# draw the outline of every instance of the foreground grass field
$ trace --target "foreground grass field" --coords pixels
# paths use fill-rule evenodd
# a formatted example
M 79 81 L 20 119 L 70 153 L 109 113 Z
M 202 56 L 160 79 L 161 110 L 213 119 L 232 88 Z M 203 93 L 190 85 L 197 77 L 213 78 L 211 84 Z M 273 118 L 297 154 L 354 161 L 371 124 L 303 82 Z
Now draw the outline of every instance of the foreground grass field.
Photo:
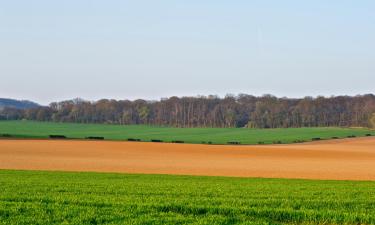
M 25 121 L 0 121 L 0 134 L 10 134 L 17 137 L 36 138 L 46 138 L 52 134 L 64 135 L 70 138 L 84 138 L 90 136 L 100 136 L 110 140 L 125 140 L 129 138 L 140 139 L 143 141 L 150 141 L 155 138 L 166 142 L 179 141 L 183 141 L 187 143 L 202 143 L 225 144 L 232 141 L 239 142 L 242 144 L 255 144 L 262 143 L 266 144 L 279 143 L 292 143 L 296 141 L 311 141 L 312 138 L 331 139 L 332 137 L 345 138 L 353 135 L 359 137 L 368 134 L 375 135 L 375 131 L 362 128 L 355 129 L 343 128 L 299 128 L 277 129 L 256 129 L 234 128 L 177 128 L 163 127 L 141 126 L 129 126 L 111 125 L 89 124 L 56 123 Z
M 84 173 L 14 171 L 0 170 L 0 224 L 185 224 L 189 223 L 198 224 L 375 224 L 375 182 L 328 181 L 289 180 L 283 179 L 256 179 L 155 175 L 136 175 Z

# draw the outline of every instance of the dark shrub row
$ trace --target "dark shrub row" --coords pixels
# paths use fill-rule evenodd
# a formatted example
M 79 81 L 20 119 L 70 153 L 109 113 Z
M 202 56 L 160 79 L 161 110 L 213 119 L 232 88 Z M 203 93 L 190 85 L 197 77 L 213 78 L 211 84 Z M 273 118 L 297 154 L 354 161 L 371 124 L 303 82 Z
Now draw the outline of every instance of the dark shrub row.
M 89 139 L 98 140 L 104 140 L 104 137 L 94 136 L 88 136 L 90 137 L 85 137 L 85 139 Z
M 140 139 L 128 138 L 127 141 L 133 141 L 140 142 L 142 140 Z
M 50 140 L 51 139 L 66 139 L 68 138 L 64 135 L 49 135 Z M 98 140 L 103 140 L 106 138 L 99 136 L 87 136 L 89 137 L 85 137 L 85 139 Z M 241 142 L 237 141 L 228 141 L 227 144 L 232 145 L 241 145 Z M 140 139 L 132 138 L 128 138 L 127 141 L 139 142 L 143 140 Z M 8 138 L 13 136 L 10 134 L 5 134 L 0 134 L 0 137 L 4 137 Z M 173 140 L 170 142 L 175 143 L 185 143 L 184 141 L 180 140 Z M 302 143 L 306 141 L 304 140 L 297 139 L 299 140 L 294 140 L 293 143 Z M 312 141 L 316 141 L 323 140 L 319 137 L 316 137 L 311 139 Z M 282 144 L 283 142 L 279 140 L 271 142 L 274 144 Z M 163 140 L 157 139 L 152 139 L 151 142 L 163 142 Z M 203 141 L 200 143 L 205 144 L 214 144 L 210 141 Z M 354 138 L 357 136 L 353 135 L 348 135 L 347 138 Z M 257 144 L 262 145 L 266 143 L 260 140 Z M 369 133 L 368 133 L 364 135 L 369 137 L 374 135 L 370 133 Z M 340 139 L 339 137 L 335 136 L 334 136 L 330 138 L 333 139 Z
M 226 143 L 229 143 L 227 144 L 236 145 L 240 145 L 241 143 L 237 141 L 230 141 Z
M 68 138 L 64 135 L 49 135 L 49 138 L 54 139 L 65 139 Z

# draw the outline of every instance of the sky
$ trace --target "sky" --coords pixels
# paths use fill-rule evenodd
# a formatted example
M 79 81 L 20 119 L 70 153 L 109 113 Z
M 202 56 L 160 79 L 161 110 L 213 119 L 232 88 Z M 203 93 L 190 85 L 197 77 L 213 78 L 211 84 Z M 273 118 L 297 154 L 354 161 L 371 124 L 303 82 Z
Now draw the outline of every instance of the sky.
M 40 0 L 0 0 L 0 97 L 32 100 L 43 104 L 79 97 L 89 100 L 97 100 L 102 98 L 119 99 L 136 99 L 140 98 L 152 100 L 173 96 L 220 95 L 245 93 L 255 95 L 271 94 L 281 97 L 348 95 L 375 93 L 375 1 L 371 0 L 317 0 L 311 1 L 289 0 L 237 0 L 233 1 L 223 0 L 117 0 L 66 0 L 62 1 Z

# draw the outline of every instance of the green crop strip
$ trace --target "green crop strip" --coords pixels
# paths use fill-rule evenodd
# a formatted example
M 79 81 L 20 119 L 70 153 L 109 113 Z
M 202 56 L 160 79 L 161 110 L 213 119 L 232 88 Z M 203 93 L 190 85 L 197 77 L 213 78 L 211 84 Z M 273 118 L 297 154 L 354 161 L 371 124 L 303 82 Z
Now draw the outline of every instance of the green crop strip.
M 39 122 L 29 121 L 0 121 L 0 137 L 9 135 L 14 138 L 47 138 L 51 135 L 63 135 L 69 138 L 77 138 L 81 139 L 89 137 L 102 137 L 107 140 L 118 140 L 139 139 L 143 141 L 160 140 L 164 142 L 206 143 L 219 144 L 237 143 L 240 144 L 271 144 L 296 143 L 306 141 L 310 141 L 317 138 L 322 139 L 357 137 L 363 137 L 367 135 L 375 136 L 375 131 L 363 128 L 349 129 L 351 128 L 324 128 L 307 128 L 263 129 L 229 128 L 182 128 L 160 127 L 137 125 L 124 126 L 120 125 L 86 124 L 60 123 Z
M 375 182 L 293 180 L 283 179 L 259 179 L 237 178 L 181 176 L 157 175 L 136 175 L 93 173 L 14 171 L 0 170 L 0 224 L 375 224 Z

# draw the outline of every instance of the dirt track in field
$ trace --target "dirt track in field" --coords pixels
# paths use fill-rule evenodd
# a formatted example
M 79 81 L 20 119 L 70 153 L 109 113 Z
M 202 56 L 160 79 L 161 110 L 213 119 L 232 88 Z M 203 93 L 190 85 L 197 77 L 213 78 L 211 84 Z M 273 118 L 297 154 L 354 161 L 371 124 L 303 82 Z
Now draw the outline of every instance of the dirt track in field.
M 330 179 L 339 180 L 375 180 L 375 138 L 359 138 L 333 141 L 326 141 L 302 144 L 288 145 L 254 146 L 229 146 L 178 144 L 154 143 L 116 142 L 109 141 L 29 140 L 0 140 L 0 169 L 45 170 L 78 171 L 119 172 L 128 173 L 171 174 L 252 177 L 284 178 Z

